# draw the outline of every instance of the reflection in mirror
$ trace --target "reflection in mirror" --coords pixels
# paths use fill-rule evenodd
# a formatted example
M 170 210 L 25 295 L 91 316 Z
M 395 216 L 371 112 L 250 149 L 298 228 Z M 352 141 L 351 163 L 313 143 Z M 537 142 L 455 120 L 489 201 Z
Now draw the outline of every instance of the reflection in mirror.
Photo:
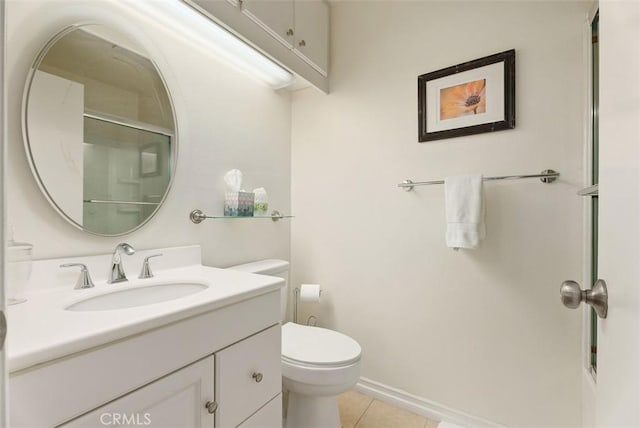
M 50 201 L 65 218 L 82 229 L 100 235 L 121 235 L 135 230 L 151 218 L 165 198 L 172 180 L 176 150 L 174 114 L 169 96 L 161 76 L 142 48 L 119 34 L 99 25 L 83 25 L 67 29 L 53 38 L 36 60 L 27 89 L 25 101 L 25 142 L 31 165 L 41 188 Z

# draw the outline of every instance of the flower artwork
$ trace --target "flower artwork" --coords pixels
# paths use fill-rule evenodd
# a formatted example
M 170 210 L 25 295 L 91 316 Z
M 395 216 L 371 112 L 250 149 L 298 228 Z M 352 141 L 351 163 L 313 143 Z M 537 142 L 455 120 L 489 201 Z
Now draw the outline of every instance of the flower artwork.
M 419 141 L 422 142 L 515 128 L 515 50 L 511 50 L 418 76 Z
M 485 91 L 486 83 L 486 79 L 482 79 L 446 88 L 440 90 L 440 120 L 456 118 L 464 115 L 477 114 L 481 114 L 486 112 L 486 96 Z

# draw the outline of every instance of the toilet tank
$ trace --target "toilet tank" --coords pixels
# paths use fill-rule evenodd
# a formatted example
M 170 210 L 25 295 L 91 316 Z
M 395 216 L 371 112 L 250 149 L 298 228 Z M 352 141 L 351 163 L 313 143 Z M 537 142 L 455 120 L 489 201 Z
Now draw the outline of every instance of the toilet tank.
M 288 284 L 289 262 L 284 260 L 274 259 L 267 259 L 239 265 L 232 266 L 228 268 L 234 270 L 283 278 L 285 280 L 285 284 L 281 289 L 281 319 L 282 323 L 286 322 L 287 299 L 288 295 Z

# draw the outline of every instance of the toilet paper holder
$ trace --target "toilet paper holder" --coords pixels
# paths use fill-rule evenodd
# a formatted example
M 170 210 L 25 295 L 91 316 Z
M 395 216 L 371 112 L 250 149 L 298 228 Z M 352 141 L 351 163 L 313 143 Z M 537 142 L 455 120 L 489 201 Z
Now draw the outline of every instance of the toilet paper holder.
M 297 324 L 298 322 L 298 306 L 301 292 L 301 288 L 300 287 L 296 287 L 295 289 L 294 287 L 294 299 L 293 318 L 293 322 Z M 313 315 L 309 317 L 307 321 L 307 325 L 308 325 L 312 318 L 317 321 L 317 318 Z M 323 290 L 319 289 L 319 286 L 318 289 L 318 294 L 317 298 L 319 301 L 319 299 L 322 294 Z M 301 287 L 306 285 L 308 284 L 302 284 Z

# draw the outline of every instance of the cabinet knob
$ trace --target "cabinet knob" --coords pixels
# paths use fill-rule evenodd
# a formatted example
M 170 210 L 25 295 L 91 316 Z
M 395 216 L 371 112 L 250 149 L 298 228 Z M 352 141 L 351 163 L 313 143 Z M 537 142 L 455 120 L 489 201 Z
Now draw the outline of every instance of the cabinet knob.
M 256 372 L 252 374 L 252 378 L 254 379 L 256 383 L 260 383 L 262 381 L 263 377 L 262 373 Z
M 218 406 L 217 402 L 213 401 L 208 401 L 205 405 L 205 407 L 207 410 L 209 414 L 214 414 L 216 411 L 218 407 Z
M 304 39 L 300 41 L 299 44 L 300 47 L 305 47 L 306 45 L 306 43 Z
M 294 33 L 293 29 L 289 28 L 286 32 L 286 35 L 289 36 L 293 36 L 294 34 Z

